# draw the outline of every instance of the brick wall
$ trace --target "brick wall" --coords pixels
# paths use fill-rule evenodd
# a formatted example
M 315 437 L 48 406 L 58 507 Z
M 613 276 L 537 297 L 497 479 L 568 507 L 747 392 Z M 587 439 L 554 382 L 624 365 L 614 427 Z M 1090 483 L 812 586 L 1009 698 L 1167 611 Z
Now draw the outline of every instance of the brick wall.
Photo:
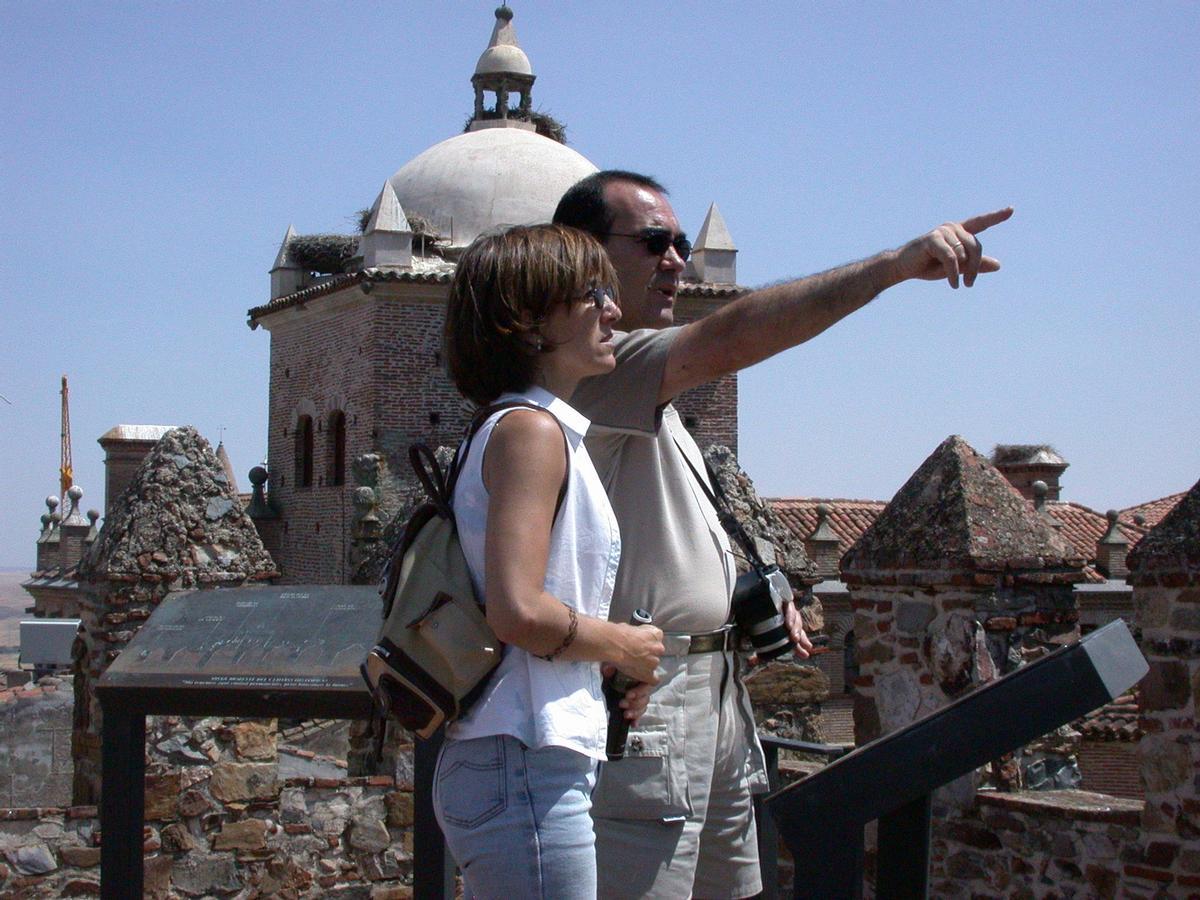
M 346 463 L 372 447 L 372 414 L 375 384 L 372 375 L 373 330 L 369 313 L 373 302 L 356 287 L 313 302 L 313 308 L 293 315 L 289 310 L 272 323 L 268 433 L 269 484 L 272 499 L 281 511 L 278 563 L 286 583 L 342 583 L 346 578 L 352 514 L 352 477 L 341 486 L 330 484 L 331 442 L 328 427 L 331 413 L 339 410 L 346 415 Z M 313 423 L 313 477 L 311 487 L 297 484 L 295 428 L 300 415 L 310 415 Z
M 269 428 L 270 491 L 281 513 L 277 559 L 286 583 L 346 583 L 351 579 L 349 560 L 353 519 L 353 477 L 341 488 L 326 484 L 329 459 L 325 427 L 333 409 L 346 412 L 346 463 L 367 452 L 381 452 L 394 476 L 409 480 L 408 446 L 421 440 L 432 447 L 456 444 L 468 420 L 470 407 L 448 378 L 441 348 L 447 284 L 379 283 L 367 294 L 357 285 L 272 316 Z M 737 378 L 731 375 L 682 395 L 676 405 L 702 448 L 715 443 L 737 448 Z M 295 425 L 299 415 L 311 415 L 314 425 L 313 486 L 297 486 Z M 690 321 L 720 306 L 725 300 L 691 297 L 680 300 L 679 322 Z

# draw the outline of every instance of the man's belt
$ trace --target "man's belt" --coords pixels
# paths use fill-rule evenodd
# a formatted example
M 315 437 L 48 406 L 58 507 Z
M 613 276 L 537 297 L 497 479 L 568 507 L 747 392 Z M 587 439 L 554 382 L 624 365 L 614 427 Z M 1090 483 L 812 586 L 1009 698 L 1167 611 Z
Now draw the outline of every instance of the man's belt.
M 664 636 L 668 649 L 666 655 L 676 655 L 705 653 L 732 650 L 736 648 L 736 639 L 731 625 L 727 625 L 718 630 L 696 634 L 687 634 L 675 632 L 666 632 Z M 680 648 L 672 653 L 672 646 Z

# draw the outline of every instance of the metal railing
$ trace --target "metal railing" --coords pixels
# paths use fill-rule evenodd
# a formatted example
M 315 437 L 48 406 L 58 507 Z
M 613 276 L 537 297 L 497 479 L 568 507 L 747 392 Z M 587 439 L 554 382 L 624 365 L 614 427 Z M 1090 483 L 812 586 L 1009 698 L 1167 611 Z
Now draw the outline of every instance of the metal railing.
M 927 897 L 933 791 L 1112 700 L 1138 681 L 1149 669 L 1123 621 L 1117 620 L 1076 642 L 992 682 L 908 726 L 849 752 L 841 745 L 808 743 L 763 734 L 772 793 L 755 800 L 764 898 L 778 896 L 778 848 L 781 837 L 794 859 L 794 898 L 860 898 L 863 890 L 864 826 L 879 821 L 876 895 L 888 898 Z M 417 743 L 414 896 L 420 900 L 439 900 L 454 896 L 454 867 L 434 818 L 431 795 L 433 770 L 441 737 Z M 778 760 L 781 749 L 830 758 L 829 765 L 791 785 L 780 787 Z

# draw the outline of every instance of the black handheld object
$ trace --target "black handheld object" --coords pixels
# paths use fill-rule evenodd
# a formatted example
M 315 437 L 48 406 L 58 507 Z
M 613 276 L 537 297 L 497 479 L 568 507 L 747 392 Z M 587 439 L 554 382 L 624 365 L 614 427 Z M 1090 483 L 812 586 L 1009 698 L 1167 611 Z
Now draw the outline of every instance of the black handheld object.
M 622 759 L 624 757 L 630 722 L 624 716 L 624 710 L 619 705 L 626 692 L 640 683 L 622 672 L 618 671 L 604 681 L 603 691 L 608 711 L 608 722 L 606 748 L 607 757 L 610 761 Z M 644 625 L 652 623 L 652 617 L 646 610 L 638 608 L 634 610 L 629 621 L 630 625 Z
M 777 565 L 763 566 L 756 565 L 737 579 L 732 599 L 734 619 L 739 628 L 750 640 L 760 662 L 773 660 L 789 652 L 793 646 L 784 618 L 783 605 L 794 598 L 786 578 Z

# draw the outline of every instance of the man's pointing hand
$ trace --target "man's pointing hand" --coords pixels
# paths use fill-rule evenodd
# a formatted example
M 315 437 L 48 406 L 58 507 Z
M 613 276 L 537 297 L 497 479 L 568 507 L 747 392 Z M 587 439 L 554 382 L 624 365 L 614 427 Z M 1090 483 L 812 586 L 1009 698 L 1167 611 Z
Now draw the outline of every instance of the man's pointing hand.
M 982 254 L 982 245 L 977 235 L 988 228 L 1009 219 L 1013 213 L 1011 206 L 1003 209 L 966 219 L 960 222 L 948 222 L 911 241 L 896 251 L 897 282 L 912 279 L 936 280 L 945 277 L 952 288 L 958 288 L 960 275 L 966 287 L 972 286 L 979 273 L 998 271 L 1000 261 Z

